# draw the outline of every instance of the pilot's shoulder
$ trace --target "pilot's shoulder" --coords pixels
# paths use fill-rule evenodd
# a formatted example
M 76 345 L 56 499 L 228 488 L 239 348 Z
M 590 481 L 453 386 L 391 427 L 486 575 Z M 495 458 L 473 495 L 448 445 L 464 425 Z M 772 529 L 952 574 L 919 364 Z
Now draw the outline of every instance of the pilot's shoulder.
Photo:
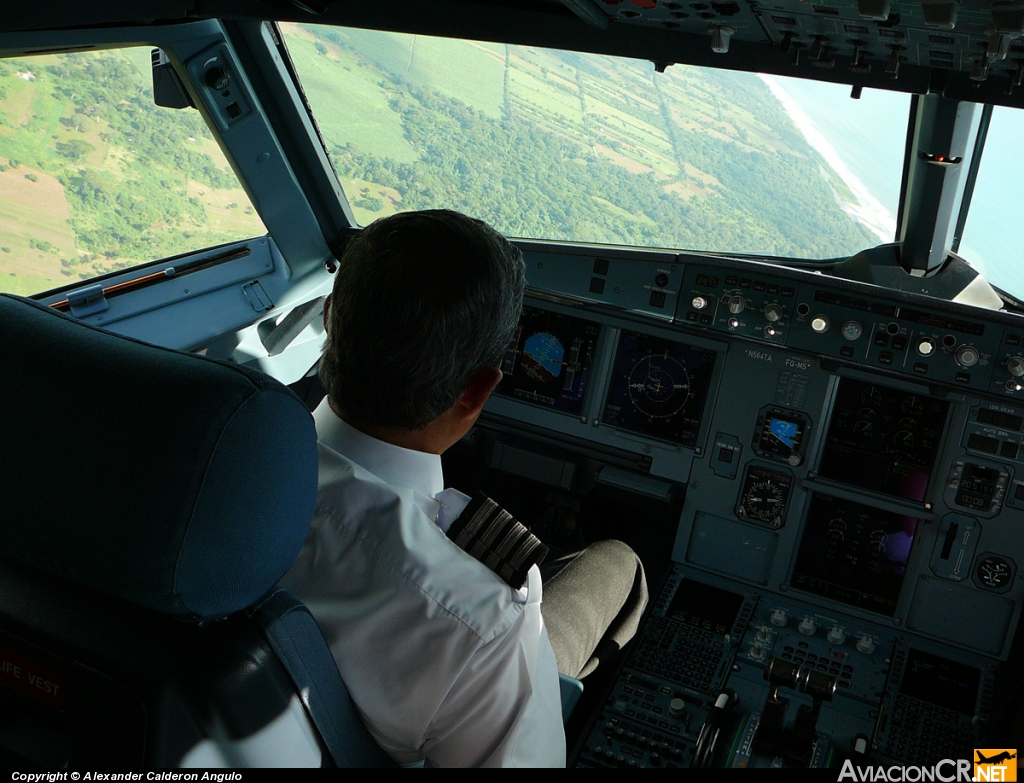
M 514 600 L 514 592 L 499 576 L 455 545 L 435 524 L 439 503 L 410 489 L 386 483 L 342 455 L 321 447 L 319 491 L 311 538 L 321 539 L 321 546 L 331 544 L 340 567 L 351 568 L 354 579 L 365 580 L 368 592 L 390 589 L 401 592 L 403 604 L 420 605 L 419 611 L 435 619 L 446 618 L 451 624 L 463 627 L 484 644 L 514 629 L 524 611 L 524 605 Z

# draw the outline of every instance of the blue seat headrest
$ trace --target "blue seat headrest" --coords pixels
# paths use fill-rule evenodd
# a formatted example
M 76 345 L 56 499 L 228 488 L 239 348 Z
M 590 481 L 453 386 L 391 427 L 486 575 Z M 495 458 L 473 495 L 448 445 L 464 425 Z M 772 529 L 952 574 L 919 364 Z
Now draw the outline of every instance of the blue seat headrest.
M 317 479 L 316 437 L 312 418 L 301 401 L 282 384 L 257 371 L 149 345 L 94 328 L 29 300 L 0 294 L 0 554 L 48 573 L 191 621 L 220 617 L 252 605 L 286 572 L 302 545 L 314 509 Z

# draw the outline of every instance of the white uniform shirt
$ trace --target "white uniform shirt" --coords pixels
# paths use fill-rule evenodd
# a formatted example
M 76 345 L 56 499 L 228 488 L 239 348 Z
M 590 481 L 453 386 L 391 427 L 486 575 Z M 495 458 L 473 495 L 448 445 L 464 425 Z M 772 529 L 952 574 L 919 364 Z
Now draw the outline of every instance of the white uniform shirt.
M 565 750 L 557 667 L 541 614 L 540 572 L 534 565 L 522 590 L 514 591 L 488 568 L 451 543 L 437 523 L 448 526 L 465 505 L 466 497 L 444 489 L 440 457 L 387 444 L 354 429 L 335 415 L 325 398 L 314 414 L 319 444 L 319 488 L 315 517 L 303 548 L 281 585 L 308 606 L 320 626 L 355 704 L 375 740 L 400 764 L 447 766 L 565 766 Z

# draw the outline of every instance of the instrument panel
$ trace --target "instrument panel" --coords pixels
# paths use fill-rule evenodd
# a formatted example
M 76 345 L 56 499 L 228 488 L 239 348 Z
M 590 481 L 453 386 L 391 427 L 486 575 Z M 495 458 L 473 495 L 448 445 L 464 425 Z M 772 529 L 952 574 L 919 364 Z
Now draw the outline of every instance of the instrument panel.
M 994 672 L 1009 655 L 1024 597 L 1018 574 L 1024 543 L 1016 531 L 1024 521 L 1024 411 L 1018 379 L 1024 378 L 1024 318 L 749 261 L 610 250 L 598 257 L 583 249 L 527 247 L 528 306 L 501 385 L 482 421 L 511 422 L 559 445 L 558 460 L 538 446 L 551 479 L 534 470 L 529 477 L 570 490 L 585 461 L 600 463 L 595 476 L 652 496 L 676 485 L 686 489 L 671 556 L 673 575 L 577 760 L 581 765 L 702 766 L 713 760 L 698 731 L 731 715 L 734 747 L 713 763 L 731 766 L 833 766 L 844 758 L 925 759 L 932 748 L 954 740 L 966 748 L 983 740 Z M 615 277 L 615 287 L 591 285 L 598 273 Z M 658 277 L 656 306 L 644 296 Z

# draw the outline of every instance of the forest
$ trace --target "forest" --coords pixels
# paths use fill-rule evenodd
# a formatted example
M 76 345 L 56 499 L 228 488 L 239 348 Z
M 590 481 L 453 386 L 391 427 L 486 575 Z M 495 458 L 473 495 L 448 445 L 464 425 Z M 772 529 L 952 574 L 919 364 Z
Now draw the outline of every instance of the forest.
M 198 111 L 158 108 L 152 98 L 147 49 L 0 60 L 0 218 L 0 282 L 5 290 L 27 293 L 187 251 L 263 233 L 263 227 Z
M 398 210 L 443 207 L 469 212 L 513 236 L 818 258 L 846 256 L 878 241 L 844 212 L 841 201 L 853 197 L 799 133 L 764 85 L 755 76 L 692 70 L 675 77 L 654 73 L 652 64 L 629 64 L 628 83 L 621 66 L 607 57 L 494 46 L 488 52 L 469 42 L 431 40 L 425 55 L 422 38 L 307 27 L 286 28 L 286 38 L 316 117 L 329 115 L 320 125 L 333 163 L 362 221 Z M 375 129 L 333 121 L 332 108 L 370 83 L 381 132 L 400 133 L 408 148 L 382 145 Z M 468 74 L 486 70 L 485 57 L 504 61 L 504 79 L 491 87 L 473 83 Z M 447 80 L 415 63 L 430 57 L 468 76 L 462 85 L 449 74 Z

